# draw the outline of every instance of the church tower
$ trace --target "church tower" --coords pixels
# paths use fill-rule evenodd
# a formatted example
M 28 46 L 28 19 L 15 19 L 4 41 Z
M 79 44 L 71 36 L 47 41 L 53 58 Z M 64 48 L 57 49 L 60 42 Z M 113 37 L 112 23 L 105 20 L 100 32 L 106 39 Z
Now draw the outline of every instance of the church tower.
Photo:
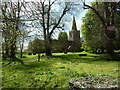
M 70 36 L 69 40 L 72 41 L 73 41 L 73 45 L 72 46 L 74 47 L 74 51 L 79 51 L 80 49 L 80 45 L 81 47 L 80 42 L 80 31 L 77 30 L 77 27 L 75 17 L 73 16 L 72 29 L 69 33 L 69 38 Z
M 80 41 L 80 31 L 77 30 L 77 25 L 76 24 L 75 17 L 73 16 L 72 29 L 69 33 L 70 38 L 68 39 L 71 41 Z

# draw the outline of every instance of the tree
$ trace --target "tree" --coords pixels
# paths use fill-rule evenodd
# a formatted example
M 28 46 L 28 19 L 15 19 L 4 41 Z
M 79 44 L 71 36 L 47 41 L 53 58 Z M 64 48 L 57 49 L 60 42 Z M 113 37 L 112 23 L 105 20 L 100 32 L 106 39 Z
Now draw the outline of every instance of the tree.
M 120 40 L 120 3 L 117 8 L 117 11 L 115 15 L 117 18 L 115 19 L 117 28 L 118 28 L 116 31 L 116 46 L 117 48 L 115 49 L 120 49 L 120 42 L 119 44 Z
M 61 32 L 58 34 L 58 38 L 59 46 L 57 47 L 61 48 L 58 50 L 63 51 L 67 51 L 68 41 L 68 36 L 66 32 Z
M 81 30 L 83 37 L 84 35 L 84 40 L 83 45 L 86 50 L 91 50 L 96 52 L 96 51 L 100 49 L 103 53 L 105 46 L 105 41 L 104 37 L 105 39 L 104 30 L 102 24 L 96 14 L 90 9 L 89 11 L 88 9 L 88 11 L 84 18 L 83 17 L 83 21 L 82 30 Z M 102 4 L 103 3 L 99 4 L 99 10 L 102 14 L 102 8 L 103 10 Z M 93 4 L 91 5 L 95 7 L 95 3 L 91 3 Z
M 24 57 L 23 56 L 23 52 L 25 40 L 29 37 L 31 37 L 29 35 L 30 31 L 24 30 L 22 31 L 21 29 L 20 34 L 18 40 L 18 42 L 20 50 L 20 58 Z M 24 29 L 25 29 L 25 28 L 24 27 Z
M 44 41 L 37 38 L 35 39 L 31 42 L 29 42 L 28 49 L 29 52 L 33 53 L 37 53 L 38 55 L 38 62 L 40 59 L 40 53 L 43 53 L 45 51 L 44 42 Z
M 2 17 L 1 15 L 3 25 L 2 30 L 2 35 L 4 39 L 4 43 L 2 44 L 3 48 L 3 52 L 5 51 L 4 55 L 2 56 L 13 58 L 15 58 L 16 44 L 17 37 L 19 34 L 19 28 L 18 28 L 20 16 L 20 4 L 19 2 L 15 3 L 9 2 L 4 2 L 1 7 Z
M 116 33 L 115 29 L 111 30 L 108 29 L 109 26 L 113 26 L 114 28 L 115 22 L 115 15 L 117 8 L 117 7 L 120 3 L 120 2 L 103 2 L 104 11 L 103 9 L 103 11 L 104 15 L 101 15 L 101 13 L 98 9 L 98 8 L 99 7 L 95 8 L 92 6 L 88 5 L 84 2 L 83 2 L 85 10 L 87 8 L 88 9 L 92 9 L 93 11 L 97 16 L 101 22 L 105 32 L 104 34 L 106 35 L 105 40 L 106 38 L 106 43 L 105 48 L 109 56 L 109 58 L 115 58 L 114 47 L 113 41 L 115 40 L 115 31 Z M 99 3 L 97 1 L 95 5 L 98 6 Z
M 63 41 L 61 40 L 66 41 L 68 40 L 68 36 L 66 32 L 60 32 L 58 36 L 58 40 L 59 40 Z
M 45 51 L 44 42 L 44 41 L 39 39 L 35 39 L 31 42 L 29 42 L 28 49 L 28 51 L 34 53 L 39 53 L 37 54 L 44 52 Z
M 32 14 L 37 17 L 33 17 L 38 19 L 38 23 L 37 24 L 42 27 L 44 39 L 45 41 L 45 48 L 46 54 L 47 56 L 51 56 L 52 55 L 51 50 L 52 50 L 51 43 L 52 39 L 51 38 L 57 28 L 61 28 L 62 30 L 63 26 L 63 25 L 60 24 L 64 16 L 70 9 L 70 4 L 68 3 L 63 3 L 62 6 L 63 8 L 60 9 L 62 10 L 56 11 L 56 9 L 52 9 L 52 8 L 55 4 L 56 0 L 53 1 L 49 0 L 47 3 L 45 0 L 43 1 L 37 2 L 33 2 L 32 4 L 34 7 L 33 11 L 31 8 L 31 10 Z M 57 5 L 59 5 L 58 3 Z
M 25 33 L 27 33 L 27 31 L 24 31 L 24 36 L 22 30 L 23 29 L 19 28 L 25 26 L 25 21 L 29 21 L 29 19 L 27 15 L 26 16 L 26 12 L 24 6 L 24 2 L 18 2 L 20 1 L 16 2 L 9 1 L 7 2 L 3 2 L 0 8 L 0 10 L 2 14 L 0 17 L 1 17 L 2 21 L 2 29 L 1 29 L 3 40 L 4 38 L 2 45 L 2 49 L 3 57 L 8 58 L 17 58 L 15 57 L 17 45 L 16 44 L 21 41 L 23 42 L 20 45 L 20 49 L 21 51 L 22 52 L 24 40 L 23 40 L 25 37 Z M 21 57 L 22 57 L 22 53 L 21 52 Z

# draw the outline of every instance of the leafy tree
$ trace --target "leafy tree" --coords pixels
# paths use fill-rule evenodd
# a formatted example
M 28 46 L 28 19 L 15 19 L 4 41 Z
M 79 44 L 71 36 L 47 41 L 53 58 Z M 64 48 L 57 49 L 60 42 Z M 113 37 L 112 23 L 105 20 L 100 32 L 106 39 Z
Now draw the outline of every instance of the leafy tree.
M 103 8 L 105 9 L 102 8 L 102 13 L 100 9 L 99 11 L 99 4 L 97 1 L 94 6 L 87 5 L 85 2 L 83 2 L 85 10 L 87 7 L 87 9 L 91 9 L 97 16 L 102 24 L 103 30 L 104 28 L 105 40 L 105 47 L 106 51 L 108 54 L 110 58 L 115 58 L 115 56 L 114 49 L 115 51 L 114 41 L 116 38 L 116 30 L 115 29 L 113 30 L 108 30 L 108 26 L 112 26 L 116 25 L 115 22 L 116 24 L 115 18 L 116 18 L 115 14 L 118 7 L 120 3 L 120 2 L 104 2 L 102 3 L 102 7 L 105 7 Z M 95 6 L 97 7 L 94 7 Z
M 102 24 L 96 14 L 90 9 L 87 13 L 83 19 L 82 31 L 81 29 L 83 36 L 84 34 L 84 40 L 83 45 L 86 50 L 90 50 L 94 51 L 95 49 L 95 51 L 99 49 L 101 49 L 103 52 L 105 45 L 105 39 L 103 38 L 105 38 L 104 34 L 104 30 L 102 26 Z M 102 4 L 99 4 L 99 6 L 100 7 L 99 9 L 99 12 L 101 10 L 102 13 L 102 10 Z M 93 2 L 94 8 L 95 6 Z
M 28 51 L 34 53 L 38 53 L 38 54 L 45 51 L 44 42 L 45 41 L 38 39 L 36 39 L 31 42 L 29 42 L 28 49 Z
M 9 2 L 3 2 L 0 8 L 0 11 L 2 15 L 0 17 L 2 20 L 2 29 L 0 30 L 2 33 L 3 42 L 2 43 L 2 54 L 3 54 L 2 56 L 6 58 L 17 58 L 15 57 L 17 45 L 15 45 L 19 42 L 21 42 L 20 46 L 21 52 L 23 48 L 23 46 L 24 40 L 23 40 L 25 37 L 25 33 L 27 33 L 27 31 L 24 31 L 24 36 L 22 30 L 20 27 L 24 26 L 24 24 L 25 22 L 23 21 L 30 21 L 24 17 L 28 17 L 27 16 L 25 13 L 24 1 L 22 2 L 18 1 L 18 2 L 7 1 Z M 22 58 L 22 53 L 21 56 Z
M 58 35 L 58 40 L 59 44 L 58 47 L 59 45 L 59 50 L 62 51 L 67 51 L 68 41 L 67 43 L 68 39 L 68 36 L 66 32 L 60 32 Z
M 4 2 L 1 7 L 0 9 L 1 9 L 2 14 L 1 19 L 2 17 L 2 25 L 3 23 L 2 30 L 2 35 L 4 39 L 4 41 L 2 45 L 3 46 L 2 49 L 3 47 L 3 52 L 5 52 L 3 56 L 13 58 L 15 58 L 16 45 L 18 34 L 19 36 L 19 28 L 18 28 L 20 16 L 20 8 L 21 10 L 20 5 L 20 3 L 18 2 L 14 4 L 11 2 Z
M 29 36 L 30 31 L 24 30 L 22 31 L 21 29 L 20 34 L 18 39 L 18 43 L 20 50 L 20 58 L 24 57 L 23 56 L 23 54 L 24 44 L 27 38 L 31 36 Z M 24 27 L 24 29 L 25 29 L 25 28 Z
M 67 40 L 66 41 L 68 40 L 68 36 L 66 32 L 60 32 L 58 36 L 58 40 L 65 40 L 63 41 Z

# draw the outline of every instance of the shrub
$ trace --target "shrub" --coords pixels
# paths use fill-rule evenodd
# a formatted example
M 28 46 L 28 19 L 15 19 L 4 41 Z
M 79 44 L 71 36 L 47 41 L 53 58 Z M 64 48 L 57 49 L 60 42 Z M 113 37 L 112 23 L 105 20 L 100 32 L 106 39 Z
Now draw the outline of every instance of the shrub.
M 36 55 L 36 53 L 33 53 L 33 55 Z
M 28 53 L 28 55 L 32 55 L 32 53 Z
M 67 54 L 67 51 L 64 51 L 64 54 Z
M 64 51 L 59 51 L 59 53 L 62 53 Z
M 83 52 L 84 50 L 85 49 L 80 49 L 80 52 Z
M 21 57 L 24 58 L 28 58 L 25 56 Z
M 44 56 L 46 55 L 42 55 L 42 57 Z

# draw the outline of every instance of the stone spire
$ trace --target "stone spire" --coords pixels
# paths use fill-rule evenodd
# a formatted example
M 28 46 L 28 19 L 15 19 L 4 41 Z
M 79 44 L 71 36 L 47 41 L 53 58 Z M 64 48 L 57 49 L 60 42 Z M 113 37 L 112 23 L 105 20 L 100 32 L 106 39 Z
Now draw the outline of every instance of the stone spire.
M 75 17 L 73 15 L 73 20 L 72 27 L 72 31 L 76 31 L 77 29 Z

